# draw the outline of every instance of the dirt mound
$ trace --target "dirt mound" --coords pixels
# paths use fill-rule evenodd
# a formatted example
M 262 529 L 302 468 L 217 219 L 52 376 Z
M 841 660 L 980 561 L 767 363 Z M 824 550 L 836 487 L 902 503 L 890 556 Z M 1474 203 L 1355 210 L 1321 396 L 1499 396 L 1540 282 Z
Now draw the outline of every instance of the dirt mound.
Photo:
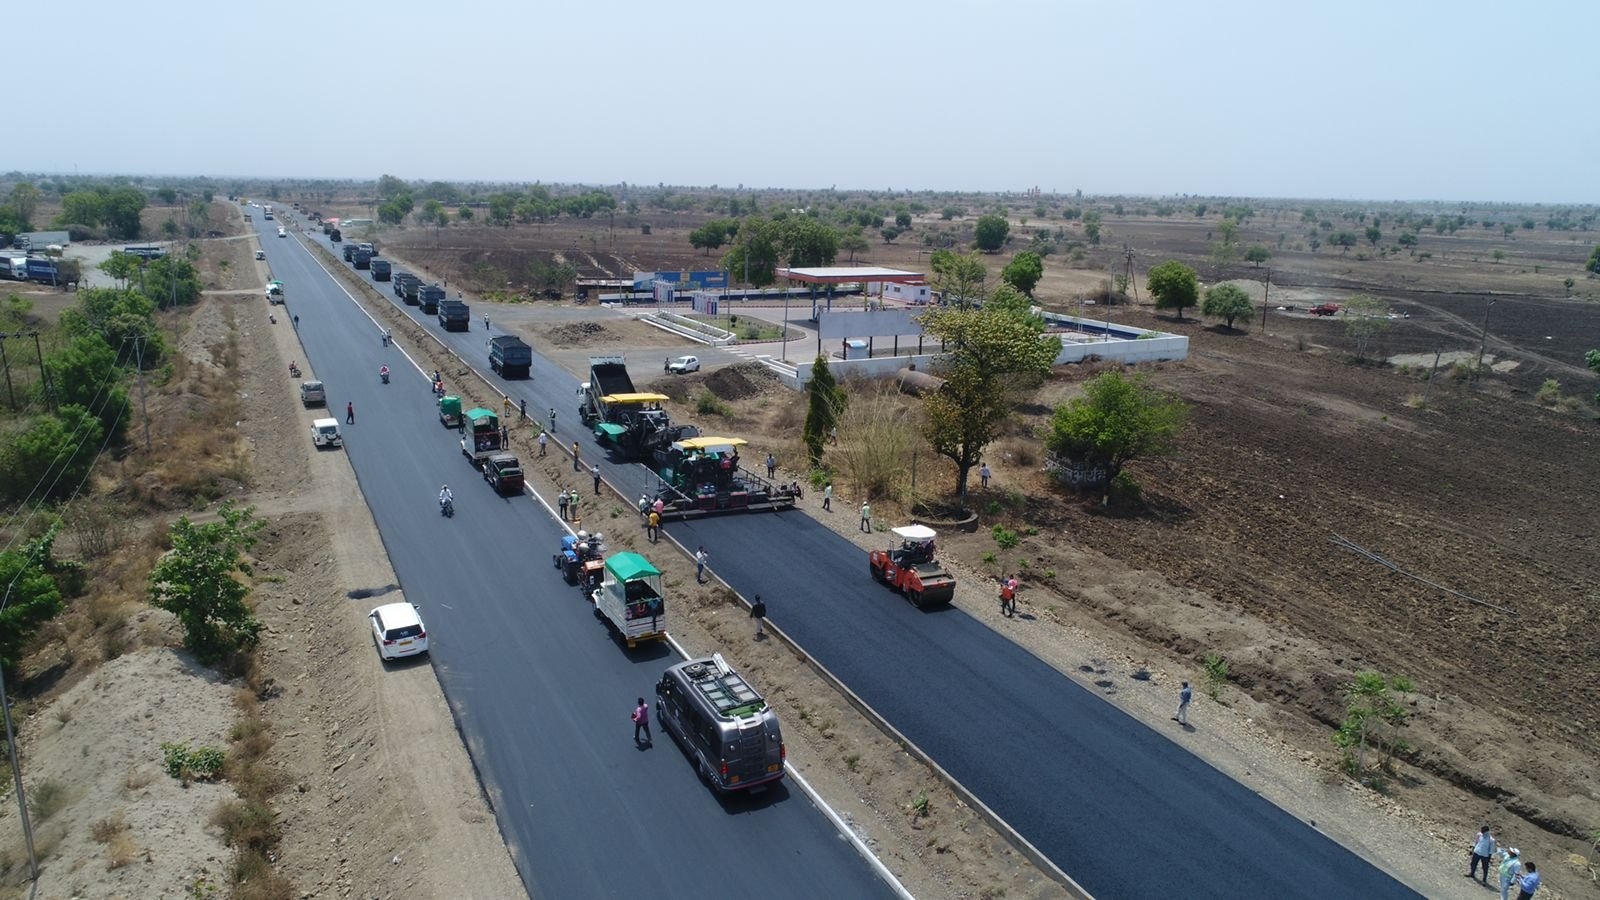
M 777 384 L 776 375 L 762 365 L 755 363 L 742 363 L 715 371 L 706 376 L 704 383 L 707 389 L 720 399 L 729 401 L 746 399 L 762 393 Z
M 549 329 L 547 336 L 551 343 L 560 346 L 582 346 L 607 341 L 616 341 L 604 325 L 596 322 L 579 322 L 559 325 Z

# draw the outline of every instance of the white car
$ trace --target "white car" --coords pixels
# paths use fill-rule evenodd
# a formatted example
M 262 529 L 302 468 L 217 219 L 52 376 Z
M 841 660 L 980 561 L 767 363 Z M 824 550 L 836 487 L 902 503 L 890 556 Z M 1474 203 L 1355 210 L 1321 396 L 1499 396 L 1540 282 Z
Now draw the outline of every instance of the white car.
M 401 602 L 389 604 L 373 609 L 369 615 L 374 642 L 382 660 L 390 660 L 425 654 L 428 650 L 427 632 L 415 605 Z
M 667 367 L 668 372 L 672 374 L 686 374 L 692 372 L 700 371 L 700 362 L 696 356 L 683 356 L 670 361 Z
M 279 227 L 277 230 L 277 236 L 281 238 L 285 238 L 287 236 L 285 228 Z
M 318 448 L 342 446 L 342 437 L 340 433 L 337 420 L 332 418 L 321 418 L 313 421 L 311 428 L 314 446 Z
M 264 250 L 256 250 L 253 257 L 257 260 L 265 260 L 265 255 Z

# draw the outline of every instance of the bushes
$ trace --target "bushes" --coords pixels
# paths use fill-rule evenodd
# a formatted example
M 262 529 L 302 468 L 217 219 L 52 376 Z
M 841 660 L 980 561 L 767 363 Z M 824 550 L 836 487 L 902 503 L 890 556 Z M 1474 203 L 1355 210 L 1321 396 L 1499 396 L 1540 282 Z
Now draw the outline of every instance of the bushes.
M 168 775 L 185 783 L 215 780 L 221 773 L 226 760 L 226 751 L 212 747 L 191 748 L 187 742 L 164 742 L 160 745 L 163 756 L 163 766 Z

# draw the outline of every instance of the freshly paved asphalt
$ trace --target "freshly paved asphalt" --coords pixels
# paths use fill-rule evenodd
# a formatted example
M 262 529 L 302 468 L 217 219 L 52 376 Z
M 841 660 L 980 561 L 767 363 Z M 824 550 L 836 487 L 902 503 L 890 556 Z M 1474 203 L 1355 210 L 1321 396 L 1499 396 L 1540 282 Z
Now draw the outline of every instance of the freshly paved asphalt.
M 719 801 L 698 778 L 686 757 L 656 725 L 654 749 L 636 750 L 628 717 L 638 696 L 648 697 L 662 670 L 674 660 L 665 644 L 628 652 L 615 641 L 576 589 L 562 580 L 551 560 L 563 532 L 550 514 L 529 497 L 499 499 L 460 453 L 457 434 L 440 426 L 426 379 L 394 348 L 382 348 L 378 330 L 293 240 L 275 238 L 275 222 L 257 222 L 273 275 L 286 283 L 287 315 L 280 311 L 278 327 L 290 328 L 289 315 L 300 315 L 300 340 L 328 392 L 329 414 L 344 422 L 346 402 L 354 402 L 356 422 L 343 428 L 348 453 L 408 600 L 420 604 L 429 633 L 433 661 L 524 882 L 533 897 L 728 896 L 757 880 L 761 897 L 892 897 L 890 889 L 798 790 L 781 785 L 753 797 Z M 442 482 L 453 486 L 458 515 L 448 520 L 438 515 L 436 497 Z M 385 363 L 393 372 L 391 385 L 381 385 L 376 371 Z M 377 598 L 352 601 L 366 609 L 386 601 Z
M 1141 724 L 958 609 L 920 612 L 870 579 L 864 553 L 803 513 L 792 511 L 669 523 L 665 529 L 686 547 L 708 547 L 714 571 L 745 596 L 764 593 L 772 620 L 1054 862 L 1100 900 L 1153 897 L 1414 898 L 1419 894 L 1197 758 L 1166 735 Z M 492 381 L 515 400 L 526 398 L 531 415 L 557 408 L 557 434 L 567 446 L 578 440 L 585 467 L 598 459 L 607 479 L 628 497 L 637 496 L 650 477 L 644 466 L 603 458 L 592 436 L 576 427 L 576 378 L 536 354 L 531 380 Z M 489 375 L 481 309 L 474 309 L 473 332 L 446 334 L 431 317 L 399 305 L 481 372 Z M 764 449 L 751 447 L 750 458 L 764 456 Z

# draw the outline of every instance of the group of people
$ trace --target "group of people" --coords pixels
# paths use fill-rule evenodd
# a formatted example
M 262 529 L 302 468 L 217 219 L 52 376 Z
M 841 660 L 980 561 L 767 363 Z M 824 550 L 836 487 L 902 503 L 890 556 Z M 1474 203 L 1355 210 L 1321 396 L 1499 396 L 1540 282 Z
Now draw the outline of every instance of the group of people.
M 563 521 L 581 521 L 579 512 L 580 496 L 580 491 L 574 488 L 570 490 L 563 488 L 558 495 L 558 510 Z
M 1517 847 L 1499 847 L 1489 825 L 1483 825 L 1471 844 L 1468 878 L 1476 878 L 1485 886 L 1489 886 L 1488 878 L 1493 874 L 1497 875 L 1502 900 L 1512 900 L 1510 893 L 1512 887 L 1519 889 L 1515 900 L 1531 900 L 1540 886 L 1541 878 L 1534 863 L 1523 859 Z

